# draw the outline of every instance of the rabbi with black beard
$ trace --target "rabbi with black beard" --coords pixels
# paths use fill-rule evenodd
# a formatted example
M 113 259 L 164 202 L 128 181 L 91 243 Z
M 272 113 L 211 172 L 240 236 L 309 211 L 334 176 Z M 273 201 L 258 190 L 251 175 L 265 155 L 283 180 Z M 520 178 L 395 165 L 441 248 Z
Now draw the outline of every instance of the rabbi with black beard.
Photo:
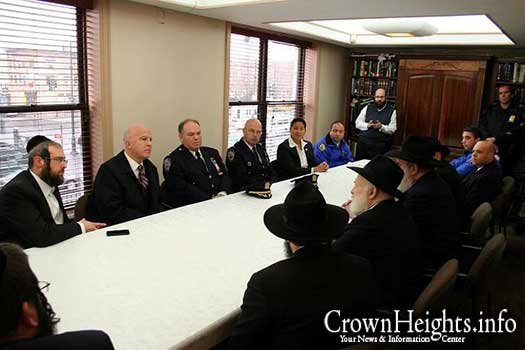
M 77 222 L 71 222 L 66 214 L 58 188 L 64 181 L 64 172 L 67 166 L 67 160 L 61 145 L 42 136 L 36 136 L 29 140 L 26 149 L 28 153 L 28 170 L 22 171 L 0 190 L 0 242 L 10 242 L 18 244 L 23 248 L 50 246 L 82 233 L 89 232 L 104 227 L 105 224 L 88 221 L 84 219 Z

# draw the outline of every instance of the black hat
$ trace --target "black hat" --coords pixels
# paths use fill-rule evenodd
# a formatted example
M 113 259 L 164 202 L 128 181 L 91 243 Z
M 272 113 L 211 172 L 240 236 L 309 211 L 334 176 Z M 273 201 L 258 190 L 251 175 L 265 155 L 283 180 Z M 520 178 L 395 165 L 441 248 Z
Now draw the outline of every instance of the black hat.
M 427 137 L 427 138 L 432 144 L 434 148 L 434 152 L 439 152 L 441 153 L 443 158 L 447 157 L 450 153 L 450 149 L 446 146 L 442 145 L 439 140 L 433 137 Z
M 403 178 L 404 174 L 401 168 L 392 160 L 385 156 L 378 155 L 369 162 L 367 164 L 364 168 L 348 166 L 348 168 L 356 172 L 381 190 L 398 198 L 402 198 L 403 194 L 397 189 Z
M 313 173 L 291 180 L 295 185 L 296 186 L 302 182 L 308 182 L 312 183 L 315 187 L 318 187 L 318 179 L 319 175 L 315 173 Z
M 409 136 L 403 143 L 400 149 L 392 150 L 385 154 L 388 157 L 392 157 L 397 158 L 420 165 L 433 167 L 440 163 L 434 159 L 434 155 L 435 151 L 433 142 L 427 137 L 419 136 Z
M 283 204 L 275 205 L 266 210 L 264 217 L 264 222 L 269 231 L 278 237 L 295 242 L 306 243 L 315 243 L 328 242 L 337 237 L 342 233 L 349 219 L 349 216 L 346 210 L 338 206 L 326 204 L 326 201 L 318 189 L 310 182 L 303 181 L 296 185 L 288 194 Z
M 268 199 L 272 197 L 271 189 L 271 182 L 269 181 L 259 181 L 254 184 L 254 185 L 247 189 L 246 188 L 246 192 L 248 195 L 263 199 Z
M 29 153 L 32 149 L 38 145 L 43 142 L 51 141 L 50 139 L 45 136 L 41 135 L 35 135 L 37 136 L 33 136 L 27 143 L 26 148 L 27 153 Z

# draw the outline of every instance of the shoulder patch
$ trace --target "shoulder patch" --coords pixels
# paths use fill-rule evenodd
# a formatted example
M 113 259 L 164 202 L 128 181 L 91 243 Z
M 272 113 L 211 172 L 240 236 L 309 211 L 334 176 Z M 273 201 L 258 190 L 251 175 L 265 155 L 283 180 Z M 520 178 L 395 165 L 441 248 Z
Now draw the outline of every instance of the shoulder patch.
M 326 148 L 325 144 L 321 143 L 318 147 L 321 152 L 325 151 L 326 149 Z
M 171 167 L 172 162 L 170 157 L 166 157 L 163 162 L 163 168 L 165 172 L 169 172 L 169 171 Z
M 229 162 L 230 160 L 230 162 L 234 160 L 235 156 L 235 151 L 234 147 L 231 147 L 227 152 L 227 158 Z

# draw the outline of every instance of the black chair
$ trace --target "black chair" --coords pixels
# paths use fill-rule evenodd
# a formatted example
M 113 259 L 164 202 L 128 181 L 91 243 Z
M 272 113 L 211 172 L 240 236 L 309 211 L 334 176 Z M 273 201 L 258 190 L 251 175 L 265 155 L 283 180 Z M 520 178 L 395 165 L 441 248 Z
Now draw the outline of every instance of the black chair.
M 91 193 L 87 193 L 83 195 L 77 200 L 77 201 L 75 205 L 74 214 L 75 221 L 79 221 L 82 219 L 87 217 L 88 213 L 88 206 L 89 200 L 91 196 Z

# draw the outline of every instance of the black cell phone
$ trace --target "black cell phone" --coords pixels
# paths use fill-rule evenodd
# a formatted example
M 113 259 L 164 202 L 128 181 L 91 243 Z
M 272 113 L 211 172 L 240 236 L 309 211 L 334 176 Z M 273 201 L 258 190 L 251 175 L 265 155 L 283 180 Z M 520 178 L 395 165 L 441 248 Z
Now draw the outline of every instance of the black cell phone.
M 107 236 L 109 237 L 113 236 L 128 235 L 130 234 L 130 231 L 127 229 L 124 229 L 120 230 L 110 230 L 106 232 Z

